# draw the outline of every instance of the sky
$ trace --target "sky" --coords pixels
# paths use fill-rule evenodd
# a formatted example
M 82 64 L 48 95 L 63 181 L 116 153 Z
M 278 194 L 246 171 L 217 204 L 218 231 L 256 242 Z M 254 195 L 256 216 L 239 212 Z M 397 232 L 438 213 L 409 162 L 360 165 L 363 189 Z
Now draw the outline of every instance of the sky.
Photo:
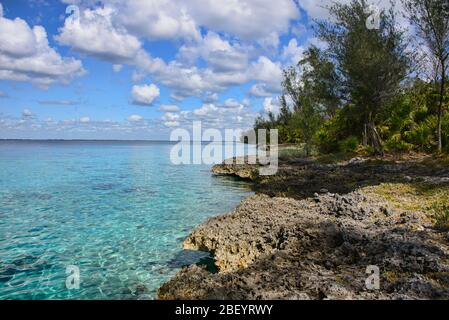
M 168 140 L 173 129 L 191 128 L 193 121 L 201 121 L 203 128 L 232 129 L 246 130 L 252 126 L 257 116 L 278 111 L 283 69 L 298 62 L 307 47 L 320 44 L 312 32 L 313 19 L 326 19 L 330 16 L 325 8 L 331 1 L 325 0 L 58 0 L 0 0 L 0 139 L 113 139 Z

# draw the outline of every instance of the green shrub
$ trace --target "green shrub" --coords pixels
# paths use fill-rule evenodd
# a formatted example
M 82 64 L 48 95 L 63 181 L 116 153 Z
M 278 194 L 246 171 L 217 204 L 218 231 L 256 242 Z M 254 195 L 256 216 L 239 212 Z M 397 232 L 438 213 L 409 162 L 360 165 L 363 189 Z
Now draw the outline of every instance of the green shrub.
M 326 154 L 332 153 L 340 151 L 340 141 L 344 140 L 348 137 L 352 135 L 354 131 L 358 131 L 358 129 L 350 128 L 350 123 L 357 123 L 357 121 L 349 121 L 348 116 L 354 113 L 351 107 L 344 107 L 346 108 L 337 111 L 336 115 L 332 118 L 326 121 L 319 129 L 316 134 L 316 144 L 318 148 L 321 153 Z
M 435 138 L 436 126 L 437 120 L 435 116 L 429 116 L 423 121 L 419 123 L 414 123 L 409 130 L 404 132 L 403 136 L 408 143 L 414 145 L 418 149 L 422 151 L 431 151 L 435 146 Z
M 359 145 L 359 141 L 357 137 L 353 136 L 351 136 L 339 142 L 339 151 L 345 153 L 355 152 Z
M 387 151 L 390 152 L 397 152 L 401 153 L 410 151 L 413 147 L 413 145 L 403 140 L 400 134 L 395 134 L 392 136 L 386 141 L 385 146 Z

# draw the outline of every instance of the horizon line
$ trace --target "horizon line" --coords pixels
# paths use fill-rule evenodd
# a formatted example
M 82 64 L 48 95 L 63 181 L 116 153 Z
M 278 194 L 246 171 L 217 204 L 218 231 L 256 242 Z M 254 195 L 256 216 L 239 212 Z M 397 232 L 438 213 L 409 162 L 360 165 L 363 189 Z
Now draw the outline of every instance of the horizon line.
M 173 142 L 175 143 L 184 141 L 184 140 L 180 140 L 174 141 L 170 140 L 166 140 L 136 139 L 42 139 L 10 138 L 0 138 L 0 141 L 21 141 L 52 142 Z M 200 140 L 202 141 L 194 140 L 185 140 L 187 142 L 238 142 L 243 143 L 240 141 L 228 141 L 224 140 L 218 141 L 208 140 L 210 141 Z

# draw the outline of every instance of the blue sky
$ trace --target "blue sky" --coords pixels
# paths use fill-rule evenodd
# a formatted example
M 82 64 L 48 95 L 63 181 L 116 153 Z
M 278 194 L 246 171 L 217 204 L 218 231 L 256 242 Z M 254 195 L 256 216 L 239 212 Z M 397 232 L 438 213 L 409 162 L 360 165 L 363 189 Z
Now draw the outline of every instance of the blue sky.
M 203 127 L 245 129 L 251 127 L 256 116 L 278 109 L 277 97 L 281 92 L 282 69 L 298 61 L 307 47 L 318 42 L 312 35 L 310 19 L 326 19 L 327 13 L 323 7 L 331 1 L 324 0 L 239 0 L 98 0 L 0 0 L 0 138 L 55 139 L 167 139 L 174 128 L 188 128 L 195 121 L 202 121 Z

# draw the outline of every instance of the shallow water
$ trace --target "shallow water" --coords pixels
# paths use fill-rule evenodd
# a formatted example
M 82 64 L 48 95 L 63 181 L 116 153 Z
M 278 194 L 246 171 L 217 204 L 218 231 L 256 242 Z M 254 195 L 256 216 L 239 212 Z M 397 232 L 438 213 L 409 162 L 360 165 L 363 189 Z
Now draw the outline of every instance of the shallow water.
M 186 252 L 181 249 L 182 242 L 192 229 L 209 217 L 229 211 L 251 193 L 248 184 L 231 179 L 211 176 L 209 165 L 172 165 L 168 157 L 172 146 L 168 143 L 104 142 L 31 142 L 1 141 L 0 146 L 0 299 L 146 299 L 155 297 L 156 289 L 176 273 L 184 265 L 197 262 L 205 254 Z M 66 289 L 66 268 L 69 264 L 80 268 L 80 289 Z

